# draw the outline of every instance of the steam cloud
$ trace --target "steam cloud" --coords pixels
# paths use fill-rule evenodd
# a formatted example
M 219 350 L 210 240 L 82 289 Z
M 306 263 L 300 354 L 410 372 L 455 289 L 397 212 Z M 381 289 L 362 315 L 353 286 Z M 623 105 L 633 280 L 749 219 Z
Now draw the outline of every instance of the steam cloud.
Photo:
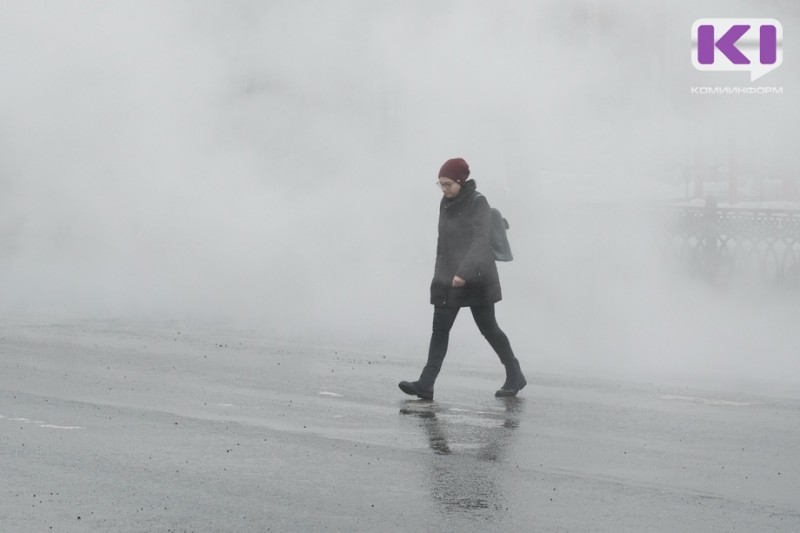
M 785 40 L 785 64 L 758 82 L 785 88 L 785 95 L 772 97 L 690 96 L 688 87 L 708 82 L 689 62 L 691 23 L 702 16 L 753 16 L 761 4 L 708 1 L 684 5 L 625 2 L 396 2 L 87 2 L 4 2 L 0 10 L 0 312 L 16 314 L 225 320 L 284 332 L 402 340 L 423 352 L 431 315 L 427 290 L 433 266 L 438 196 L 433 184 L 440 163 L 451 156 L 468 159 L 480 189 L 509 219 L 516 262 L 500 266 L 505 296 L 497 312 L 518 353 L 532 368 L 618 374 L 780 379 L 800 369 L 792 350 L 797 344 L 797 303 L 778 290 L 736 291 L 685 278 L 663 257 L 656 220 L 646 217 L 612 222 L 613 233 L 600 232 L 591 207 L 608 202 L 639 207 L 683 198 L 686 165 L 700 154 L 707 164 L 724 164 L 733 146 L 745 170 L 775 176 L 798 172 L 792 133 L 798 113 L 795 40 Z M 453 333 L 469 361 L 485 360 L 488 352 L 464 313 Z M 764 16 L 780 19 L 789 34 L 798 14 L 774 5 Z M 750 83 L 734 73 L 716 78 L 734 86 Z

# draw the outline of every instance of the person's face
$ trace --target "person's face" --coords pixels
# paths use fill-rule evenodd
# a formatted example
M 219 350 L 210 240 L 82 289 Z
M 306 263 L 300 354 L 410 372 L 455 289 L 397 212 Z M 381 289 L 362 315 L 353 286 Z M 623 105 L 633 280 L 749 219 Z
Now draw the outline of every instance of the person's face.
M 459 194 L 461 187 L 458 183 L 454 181 L 449 178 L 443 177 L 438 178 L 438 184 L 442 191 L 445 197 L 449 198 L 453 198 Z

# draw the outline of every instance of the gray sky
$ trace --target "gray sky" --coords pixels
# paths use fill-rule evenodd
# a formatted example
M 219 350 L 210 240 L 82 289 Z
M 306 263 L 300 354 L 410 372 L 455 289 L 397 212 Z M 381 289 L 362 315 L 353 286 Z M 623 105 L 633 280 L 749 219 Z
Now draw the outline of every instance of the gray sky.
M 637 220 L 610 236 L 593 234 L 584 204 L 597 202 L 660 203 L 683 198 L 683 170 L 700 151 L 707 165 L 726 165 L 731 146 L 739 147 L 743 167 L 776 176 L 799 171 L 793 132 L 798 116 L 797 44 L 798 11 L 792 2 L 466 2 L 291 2 L 99 1 L 0 3 L 0 312 L 82 317 L 191 318 L 231 321 L 285 332 L 403 340 L 424 349 L 430 326 L 428 287 L 433 268 L 438 197 L 433 181 L 443 160 L 459 156 L 468 160 L 480 189 L 512 222 L 510 237 L 518 260 L 500 268 L 505 297 L 497 311 L 519 354 L 541 368 L 701 374 L 772 378 L 800 368 L 794 360 L 796 305 L 781 293 L 722 290 L 682 279 L 665 264 L 649 233 L 651 220 Z M 784 96 L 690 96 L 691 85 L 750 85 L 746 73 L 698 73 L 690 63 L 690 28 L 695 18 L 754 16 L 779 18 L 787 35 L 784 65 L 754 84 L 784 87 Z M 475 360 L 487 356 L 466 312 L 454 330 Z

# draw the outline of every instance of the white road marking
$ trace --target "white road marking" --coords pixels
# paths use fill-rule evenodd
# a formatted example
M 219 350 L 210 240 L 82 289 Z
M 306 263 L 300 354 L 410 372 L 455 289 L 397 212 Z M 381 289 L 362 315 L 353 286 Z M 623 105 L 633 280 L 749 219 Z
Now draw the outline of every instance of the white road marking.
M 490 415 L 494 415 L 499 413 L 491 412 L 477 411 L 466 409 L 452 408 L 447 409 L 452 412 L 463 413 L 481 414 Z
M 708 405 L 723 406 L 746 406 L 757 405 L 757 402 L 745 402 L 725 400 L 715 399 L 709 399 L 689 396 L 671 395 L 663 395 L 660 399 L 667 400 L 687 401 L 697 403 L 703 403 Z
M 322 391 L 318 393 L 319 395 L 335 397 L 343 397 L 341 396 L 343 395 L 332 392 Z
M 37 425 L 42 428 L 54 429 L 71 430 L 86 429 L 85 427 L 75 426 L 63 426 L 48 424 L 43 421 L 38 420 L 36 421 L 27 418 L 21 417 L 8 417 L 4 415 L 0 415 L 0 419 L 5 419 L 9 421 L 16 422 L 21 422 L 27 424 L 33 424 Z

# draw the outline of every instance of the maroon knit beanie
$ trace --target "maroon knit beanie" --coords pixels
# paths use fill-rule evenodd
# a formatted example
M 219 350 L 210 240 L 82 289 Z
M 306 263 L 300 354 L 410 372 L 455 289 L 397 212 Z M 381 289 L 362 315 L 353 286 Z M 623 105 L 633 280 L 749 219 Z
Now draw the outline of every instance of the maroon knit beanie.
M 470 173 L 469 167 L 466 161 L 461 158 L 454 158 L 446 161 L 442 166 L 439 172 L 439 177 L 445 177 L 457 182 L 460 186 L 466 181 Z

